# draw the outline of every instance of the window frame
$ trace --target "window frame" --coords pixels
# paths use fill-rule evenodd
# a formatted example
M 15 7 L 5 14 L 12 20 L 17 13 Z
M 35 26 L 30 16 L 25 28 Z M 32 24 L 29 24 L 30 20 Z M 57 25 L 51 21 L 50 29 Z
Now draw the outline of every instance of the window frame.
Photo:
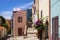
M 21 23 L 22 23 L 22 17 L 18 17 L 18 22 Z

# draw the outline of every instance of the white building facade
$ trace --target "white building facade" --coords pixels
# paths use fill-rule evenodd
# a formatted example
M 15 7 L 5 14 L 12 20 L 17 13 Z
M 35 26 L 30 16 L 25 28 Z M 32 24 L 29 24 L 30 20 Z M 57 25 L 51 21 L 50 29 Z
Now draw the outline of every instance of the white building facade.
M 37 21 L 38 17 L 39 14 L 39 19 L 42 18 L 47 17 L 45 16 L 49 17 L 49 0 L 34 0 L 34 4 L 33 5 L 34 9 L 33 10 L 35 11 L 32 12 L 33 20 L 35 23 Z

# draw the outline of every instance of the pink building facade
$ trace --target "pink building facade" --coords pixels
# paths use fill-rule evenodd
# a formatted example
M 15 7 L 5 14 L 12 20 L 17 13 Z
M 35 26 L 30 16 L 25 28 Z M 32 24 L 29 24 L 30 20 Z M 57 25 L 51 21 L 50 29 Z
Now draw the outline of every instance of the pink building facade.
M 27 14 L 25 10 L 20 10 L 18 11 L 13 11 L 13 36 L 19 36 L 26 35 L 26 31 L 27 25 L 26 26 L 27 22 Z

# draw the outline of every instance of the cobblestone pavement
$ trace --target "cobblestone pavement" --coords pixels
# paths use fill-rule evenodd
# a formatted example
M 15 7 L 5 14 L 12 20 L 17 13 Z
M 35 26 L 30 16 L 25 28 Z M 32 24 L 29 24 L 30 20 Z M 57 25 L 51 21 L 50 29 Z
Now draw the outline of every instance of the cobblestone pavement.
M 27 36 L 23 36 L 11 37 L 6 40 L 39 40 L 37 37 L 36 32 L 37 31 L 32 28 L 29 28 L 27 32 L 28 33 Z
M 24 37 L 26 38 L 22 37 L 12 37 L 6 40 L 39 40 L 35 37 Z

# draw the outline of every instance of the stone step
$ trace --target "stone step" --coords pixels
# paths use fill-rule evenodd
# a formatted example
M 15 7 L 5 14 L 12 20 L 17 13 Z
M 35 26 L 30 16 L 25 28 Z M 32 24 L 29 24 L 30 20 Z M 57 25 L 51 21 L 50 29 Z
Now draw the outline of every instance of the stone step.
M 27 37 L 36 37 L 37 39 L 37 35 L 35 34 L 27 34 Z
M 27 32 L 27 36 L 24 36 L 12 37 L 6 40 L 39 40 L 37 37 L 36 32 L 37 34 L 37 30 L 33 28 L 28 28 Z
M 27 38 L 22 38 L 25 36 L 21 37 L 17 36 L 19 37 L 11 37 L 6 40 L 40 40 L 36 37 L 31 37 L 27 36 Z
M 32 34 L 36 34 L 37 32 L 37 30 L 33 28 L 28 28 L 27 33 L 30 34 L 28 33 Z

